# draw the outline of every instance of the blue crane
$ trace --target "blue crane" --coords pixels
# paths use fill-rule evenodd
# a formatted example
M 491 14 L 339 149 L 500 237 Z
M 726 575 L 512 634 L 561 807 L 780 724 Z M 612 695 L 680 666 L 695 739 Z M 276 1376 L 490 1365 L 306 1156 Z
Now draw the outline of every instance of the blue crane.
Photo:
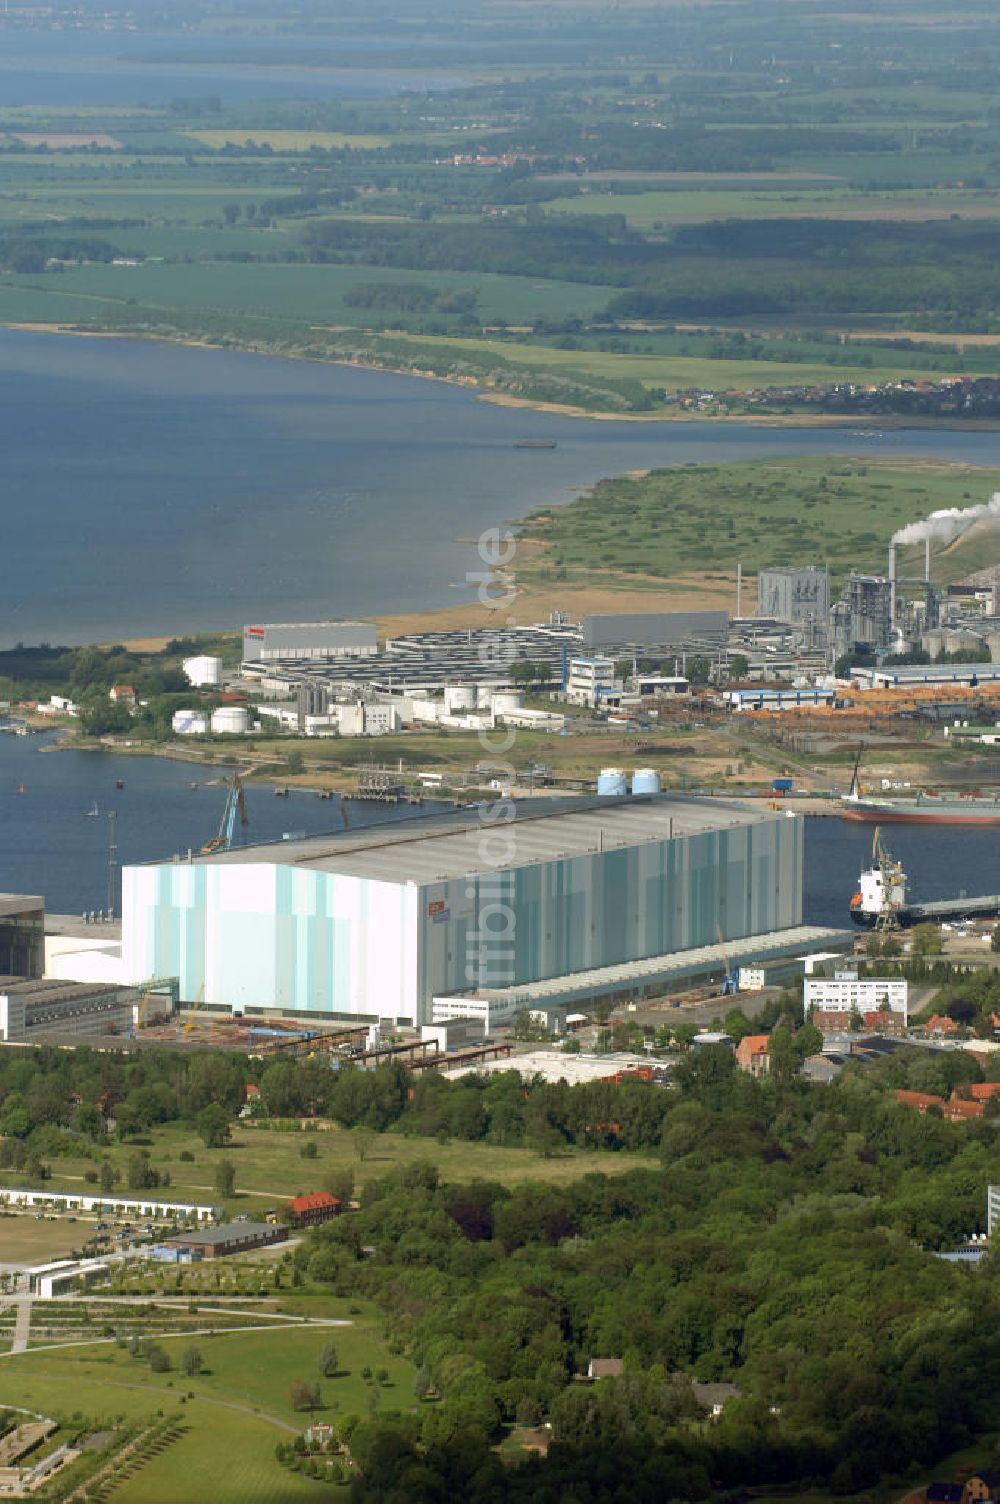
M 248 823 L 244 787 L 238 772 L 234 772 L 228 786 L 227 798 L 217 834 L 208 841 L 201 849 L 203 854 L 210 854 L 222 850 L 228 850 L 232 847 L 237 813 L 244 828 Z

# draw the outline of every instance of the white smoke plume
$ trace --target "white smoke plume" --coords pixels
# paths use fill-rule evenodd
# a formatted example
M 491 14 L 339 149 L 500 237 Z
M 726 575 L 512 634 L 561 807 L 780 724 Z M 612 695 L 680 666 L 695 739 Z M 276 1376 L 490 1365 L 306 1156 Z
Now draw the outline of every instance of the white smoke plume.
M 927 518 L 907 525 L 894 534 L 891 544 L 908 545 L 920 543 L 926 540 L 946 544 L 951 542 L 979 521 L 988 518 L 1000 518 L 1000 492 L 994 492 L 987 503 L 964 508 L 948 508 L 932 512 Z

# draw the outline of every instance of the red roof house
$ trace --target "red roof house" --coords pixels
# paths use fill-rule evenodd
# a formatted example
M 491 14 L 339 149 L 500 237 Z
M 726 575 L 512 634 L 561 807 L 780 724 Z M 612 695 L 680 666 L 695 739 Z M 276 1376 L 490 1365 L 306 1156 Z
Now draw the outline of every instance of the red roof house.
M 289 1215 L 297 1226 L 308 1226 L 324 1222 L 338 1214 L 342 1204 L 340 1199 L 325 1191 L 320 1191 L 298 1195 L 290 1200 L 288 1207 Z

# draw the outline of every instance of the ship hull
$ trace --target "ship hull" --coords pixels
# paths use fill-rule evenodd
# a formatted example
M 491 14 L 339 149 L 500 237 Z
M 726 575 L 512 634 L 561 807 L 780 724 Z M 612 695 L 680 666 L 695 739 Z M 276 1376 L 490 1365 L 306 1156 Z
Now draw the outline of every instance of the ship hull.
M 1000 804 L 989 803 L 987 807 L 978 809 L 956 804 L 954 809 L 932 805 L 922 806 L 918 805 L 906 806 L 859 801 L 845 802 L 841 808 L 841 817 L 847 820 L 868 823 L 890 823 L 964 825 L 981 827 L 1000 826 Z

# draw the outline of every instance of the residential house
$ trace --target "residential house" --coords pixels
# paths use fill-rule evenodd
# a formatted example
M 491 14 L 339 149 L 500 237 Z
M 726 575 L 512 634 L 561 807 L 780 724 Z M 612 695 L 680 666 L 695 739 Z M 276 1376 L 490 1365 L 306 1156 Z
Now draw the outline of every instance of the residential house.
M 109 698 L 115 703 L 125 703 L 130 709 L 134 709 L 136 702 L 136 695 L 134 686 L 127 684 L 116 684 L 109 690 Z
M 896 1089 L 894 1095 L 897 1102 L 914 1109 L 923 1116 L 931 1107 L 944 1108 L 946 1104 L 944 1098 L 936 1095 L 900 1089 Z
M 757 1078 L 767 1075 L 770 1068 L 769 1045 L 769 1035 L 746 1035 L 739 1043 L 735 1051 L 736 1059 L 739 1068 Z
M 962 1493 L 961 1504 L 995 1504 L 1000 1498 L 1000 1474 L 992 1469 L 987 1468 L 978 1470 L 966 1479 Z
M 325 1191 L 297 1195 L 288 1203 L 288 1213 L 297 1227 L 310 1226 L 324 1222 L 337 1215 L 342 1204 L 340 1199 Z
M 623 1372 L 623 1360 L 618 1358 L 592 1358 L 588 1364 L 587 1377 L 594 1380 L 621 1376 Z
M 304 1439 L 307 1445 L 327 1448 L 333 1440 L 333 1426 L 328 1422 L 313 1422 L 306 1430 L 304 1434 Z
M 727 1401 L 740 1397 L 741 1391 L 735 1384 L 723 1382 L 703 1383 L 694 1380 L 691 1386 L 694 1399 L 701 1409 L 709 1414 L 712 1419 L 718 1419 Z
M 850 1032 L 850 1013 L 849 1009 L 816 1008 L 809 1016 L 809 1021 L 818 1028 L 823 1035 L 840 1034 Z
M 802 1074 L 808 1079 L 826 1084 L 830 1084 L 836 1077 L 843 1067 L 840 1058 L 835 1059 L 822 1054 L 808 1056 L 804 1061 L 802 1068 Z
M 945 1104 L 942 1110 L 942 1114 L 947 1120 L 955 1122 L 972 1120 L 983 1118 L 985 1113 L 985 1102 L 969 1100 L 954 1096 Z
M 986 1103 L 1000 1091 L 1000 1082 L 986 1082 L 982 1083 L 972 1083 L 968 1088 L 969 1095 L 972 1100 Z
M 955 1020 L 945 1015 L 934 1014 L 925 1026 L 924 1033 L 929 1037 L 944 1037 L 958 1035 L 959 1027 Z
M 877 1034 L 901 1037 L 905 1034 L 906 1021 L 904 1016 L 897 1011 L 887 1009 L 867 1011 L 864 1014 L 864 1022 L 866 1030 Z

